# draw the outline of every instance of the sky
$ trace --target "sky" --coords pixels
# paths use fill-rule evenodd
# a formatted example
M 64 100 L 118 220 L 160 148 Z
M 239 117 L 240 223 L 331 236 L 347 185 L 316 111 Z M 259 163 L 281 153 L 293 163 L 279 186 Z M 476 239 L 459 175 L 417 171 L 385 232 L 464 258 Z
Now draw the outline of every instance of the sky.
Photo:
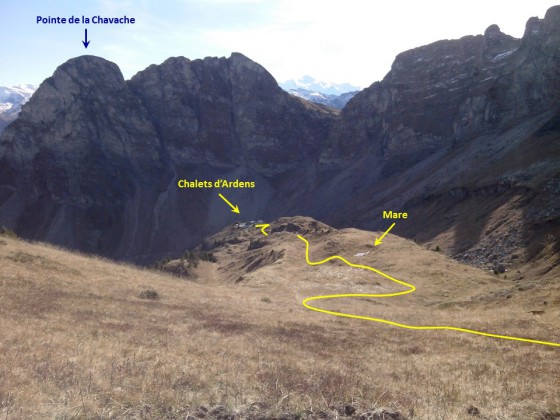
M 116 63 L 127 79 L 151 64 L 158 64 L 172 56 L 183 56 L 193 59 L 209 56 L 228 56 L 233 52 L 240 52 L 262 65 L 280 82 L 309 75 L 319 80 L 337 83 L 347 82 L 359 87 L 365 87 L 386 76 L 397 53 L 442 39 L 453 39 L 468 35 L 482 34 L 490 24 L 498 24 L 503 32 L 519 38 L 523 35 L 526 21 L 533 16 L 543 18 L 547 9 L 560 1 L 536 0 L 517 2 L 509 0 L 473 0 L 469 1 L 403 0 L 181 0 L 0 0 L 0 85 L 38 84 L 53 73 L 56 67 L 72 57 L 87 54 L 100 56 Z M 133 17 L 137 20 L 134 25 L 76 25 L 36 24 L 37 16 L 68 17 L 72 16 Z M 85 27 L 91 42 L 86 51 L 82 43 Z

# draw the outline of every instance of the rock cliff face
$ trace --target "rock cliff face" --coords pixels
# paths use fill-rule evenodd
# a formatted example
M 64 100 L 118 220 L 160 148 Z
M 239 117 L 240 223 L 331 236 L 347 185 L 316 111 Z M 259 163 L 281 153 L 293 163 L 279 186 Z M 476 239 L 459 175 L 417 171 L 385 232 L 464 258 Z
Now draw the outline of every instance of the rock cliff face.
M 516 124 L 521 119 L 536 115 L 557 106 L 560 98 L 560 71 L 558 64 L 560 26 L 554 24 L 560 13 L 560 8 L 551 8 L 543 21 L 533 18 L 529 21 L 523 39 L 519 40 L 502 33 L 497 25 L 492 25 L 481 36 L 469 36 L 456 40 L 441 41 L 402 53 L 396 58 L 391 70 L 383 81 L 375 83 L 354 97 L 342 113 L 342 122 L 332 134 L 330 147 L 322 156 L 326 162 L 341 155 L 346 156 L 352 160 L 361 155 L 364 148 L 370 147 L 382 155 L 395 171 L 417 162 L 444 148 L 453 147 L 487 130 L 503 129 Z M 356 127 L 356 120 L 362 120 L 361 124 Z
M 156 132 L 145 109 L 128 87 L 117 66 L 99 58 L 86 56 L 71 60 L 58 68 L 52 77 L 43 82 L 28 104 L 23 107 L 19 119 L 3 133 L 0 152 L 1 160 L 2 197 L 1 204 L 2 223 L 11 226 L 24 237 L 42 239 L 86 251 L 100 252 L 109 255 L 122 256 L 124 245 L 123 240 L 130 239 L 129 232 L 133 223 L 146 223 L 149 227 L 151 210 L 142 204 L 156 195 L 161 186 L 161 174 L 167 171 L 162 161 Z M 129 210 L 134 206 L 140 220 L 132 221 Z
M 382 228 L 385 223 L 378 218 L 385 208 L 408 210 L 415 218 L 399 224 L 400 233 L 424 242 L 445 244 L 446 250 L 462 258 L 467 254 L 481 264 L 506 258 L 518 252 L 535 255 L 542 251 L 545 242 L 560 250 L 558 201 L 558 181 L 560 174 L 558 117 L 560 113 L 560 7 L 552 7 L 543 20 L 532 18 L 528 21 L 524 37 L 518 41 L 502 33 L 496 25 L 489 26 L 484 35 L 449 41 L 442 41 L 399 54 L 385 79 L 372 85 L 354 97 L 342 111 L 341 120 L 330 133 L 328 142 L 320 158 L 321 180 L 334 178 L 338 182 L 317 189 L 319 201 L 332 193 L 345 198 L 333 211 L 316 208 L 309 211 L 336 225 L 346 223 L 371 228 Z M 545 231 L 552 232 L 544 242 L 537 238 Z M 334 218 L 324 217 L 327 213 L 335 214 Z
M 159 66 L 152 66 L 133 77 L 129 83 L 132 92 L 142 101 L 153 120 L 156 130 L 174 165 L 200 164 L 229 169 L 234 169 L 245 164 L 251 169 L 265 176 L 275 176 L 294 168 L 304 160 L 310 159 L 322 147 L 333 113 L 324 108 L 296 100 L 282 90 L 271 75 L 261 66 L 238 53 L 233 53 L 230 58 L 208 58 L 192 61 L 182 57 L 169 59 Z
M 560 34 L 560 7 L 553 7 L 542 20 L 530 18 L 523 39 L 513 39 L 492 25 L 482 35 L 438 42 L 399 54 L 386 77 L 353 97 L 339 115 L 336 111 L 292 96 L 282 90 L 264 68 L 240 54 L 192 61 L 178 56 L 144 70 L 126 82 L 115 64 L 86 55 L 66 62 L 43 83 L 16 120 L 0 137 L 0 222 L 25 236 L 122 259 L 146 262 L 181 251 L 236 219 L 213 190 L 178 190 L 177 179 L 235 179 L 255 181 L 256 189 L 220 191 L 242 208 L 242 219 L 270 219 L 285 215 L 306 214 L 340 227 L 387 228 L 388 221 L 381 219 L 382 210 L 409 211 L 409 219 L 400 222 L 395 233 L 442 246 L 448 253 L 477 264 L 513 262 L 560 254 Z M 547 240 L 534 241 L 548 231 Z
M 184 58 L 172 58 L 158 66 L 151 66 L 126 83 L 116 65 L 98 57 L 86 56 L 73 59 L 62 65 L 40 87 L 27 105 L 23 107 L 20 117 L 3 135 L 0 142 L 0 223 L 11 227 L 25 237 L 45 240 L 89 252 L 145 262 L 197 243 L 203 235 L 234 220 L 215 192 L 200 190 L 177 190 L 177 179 L 237 179 L 256 180 L 260 197 L 241 197 L 239 203 L 247 215 L 262 213 L 273 190 L 269 183 L 317 155 L 336 115 L 331 110 L 294 98 L 280 89 L 271 75 L 263 68 L 240 54 L 234 54 L 228 59 L 210 58 L 192 61 Z

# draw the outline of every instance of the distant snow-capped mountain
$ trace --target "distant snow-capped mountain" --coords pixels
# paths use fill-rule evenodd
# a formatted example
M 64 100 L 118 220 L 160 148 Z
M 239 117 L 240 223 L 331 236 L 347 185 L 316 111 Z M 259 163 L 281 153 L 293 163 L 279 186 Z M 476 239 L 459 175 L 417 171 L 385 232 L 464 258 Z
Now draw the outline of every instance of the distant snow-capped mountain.
M 342 109 L 346 104 L 358 91 L 348 92 L 341 94 L 337 95 L 333 94 L 326 94 L 316 91 L 299 88 L 295 89 L 284 89 L 289 93 L 315 103 L 326 105 L 330 107 L 338 109 Z
M 343 108 L 346 104 L 361 88 L 347 83 L 339 84 L 321 81 L 318 81 L 310 76 L 304 76 L 297 80 L 289 80 L 280 84 L 281 87 L 290 94 L 303 98 L 309 101 L 322 104 L 339 109 Z
M 24 85 L 20 85 L 11 87 L 6 87 L 0 86 L 0 132 L 11 122 L 16 119 L 22 107 L 30 98 L 37 88 L 37 86 L 28 84 Z
M 301 89 L 319 92 L 328 95 L 340 95 L 345 93 L 358 91 L 363 88 L 346 83 L 338 84 L 329 82 L 319 81 L 310 76 L 306 75 L 297 80 L 289 80 L 280 84 L 281 87 L 286 90 L 294 90 Z

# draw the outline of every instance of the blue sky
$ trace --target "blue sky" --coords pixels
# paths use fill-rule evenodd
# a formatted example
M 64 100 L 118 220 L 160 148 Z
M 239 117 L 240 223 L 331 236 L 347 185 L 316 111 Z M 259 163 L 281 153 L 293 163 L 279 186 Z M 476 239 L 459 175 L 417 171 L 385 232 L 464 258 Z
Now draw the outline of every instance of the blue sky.
M 73 57 L 85 54 L 99 55 L 118 64 L 127 79 L 151 64 L 160 63 L 170 56 L 185 56 L 192 59 L 208 56 L 228 56 L 236 50 L 263 65 L 280 81 L 309 74 L 318 79 L 339 83 L 348 82 L 363 87 L 383 78 L 397 53 L 441 39 L 458 38 L 465 35 L 482 33 L 492 23 L 498 24 L 503 31 L 517 37 L 522 36 L 527 19 L 532 16 L 543 17 L 547 9 L 559 1 L 537 0 L 518 2 L 507 0 L 466 1 L 407 0 L 376 1 L 372 0 L 317 1 L 309 0 L 93 0 L 89 1 L 65 0 L 0 0 L 0 85 L 9 86 L 22 83 L 37 84 L 51 75 L 58 65 Z M 40 25 L 35 22 L 38 15 L 68 17 L 72 15 L 115 17 L 126 15 L 137 20 L 135 25 Z M 86 26 L 91 43 L 86 51 L 81 44 Z

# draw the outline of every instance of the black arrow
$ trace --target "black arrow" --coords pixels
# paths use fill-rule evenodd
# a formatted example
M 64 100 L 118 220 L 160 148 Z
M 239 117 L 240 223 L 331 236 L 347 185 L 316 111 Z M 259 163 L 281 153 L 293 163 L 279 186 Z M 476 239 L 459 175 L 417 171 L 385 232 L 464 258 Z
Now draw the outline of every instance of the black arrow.
M 88 45 L 89 45 L 90 41 L 87 40 L 87 27 L 85 30 L 85 41 L 82 41 L 83 44 L 86 49 L 87 49 Z

